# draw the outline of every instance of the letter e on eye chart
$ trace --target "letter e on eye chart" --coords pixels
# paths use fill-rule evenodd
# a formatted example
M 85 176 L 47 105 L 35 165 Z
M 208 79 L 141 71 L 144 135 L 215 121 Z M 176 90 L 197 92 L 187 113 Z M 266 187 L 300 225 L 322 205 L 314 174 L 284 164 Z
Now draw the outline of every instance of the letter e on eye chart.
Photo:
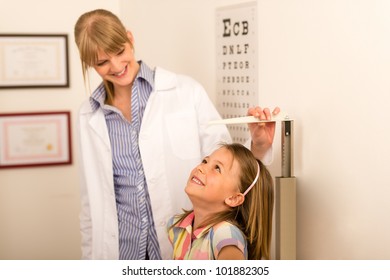
M 256 2 L 248 3 L 217 8 L 216 13 L 216 32 L 217 80 L 217 102 L 216 106 L 223 119 L 245 116 L 249 108 L 258 104 L 258 56 L 257 7 Z M 246 124 L 227 125 L 234 142 L 244 143 L 249 137 L 249 130 Z

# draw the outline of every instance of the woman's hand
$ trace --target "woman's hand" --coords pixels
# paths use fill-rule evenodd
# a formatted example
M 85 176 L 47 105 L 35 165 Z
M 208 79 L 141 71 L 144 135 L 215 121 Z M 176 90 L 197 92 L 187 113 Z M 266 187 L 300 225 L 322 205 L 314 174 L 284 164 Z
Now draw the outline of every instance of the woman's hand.
M 256 158 L 261 160 L 272 145 L 274 137 L 275 132 L 275 128 L 276 122 L 267 122 L 265 123 L 254 123 L 248 124 L 252 140 L 251 149 Z M 273 115 L 277 115 L 280 111 L 280 107 L 275 107 L 271 114 L 270 108 L 262 108 L 257 106 L 249 109 L 247 114 L 258 118 L 261 120 L 271 120 Z

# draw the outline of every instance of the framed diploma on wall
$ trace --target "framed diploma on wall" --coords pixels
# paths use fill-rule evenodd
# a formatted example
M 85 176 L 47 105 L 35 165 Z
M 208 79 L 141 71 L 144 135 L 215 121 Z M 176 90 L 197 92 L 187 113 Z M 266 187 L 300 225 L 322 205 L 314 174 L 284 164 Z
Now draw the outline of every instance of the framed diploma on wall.
M 5 88 L 26 88 L 49 87 L 69 87 L 68 49 L 68 36 L 65 34 L 54 35 L 56 34 L 0 34 L 0 89 Z
M 22 113 L 0 114 L 0 168 L 28 167 L 35 166 L 60 165 L 72 163 L 70 119 L 70 112 L 36 112 L 34 113 Z

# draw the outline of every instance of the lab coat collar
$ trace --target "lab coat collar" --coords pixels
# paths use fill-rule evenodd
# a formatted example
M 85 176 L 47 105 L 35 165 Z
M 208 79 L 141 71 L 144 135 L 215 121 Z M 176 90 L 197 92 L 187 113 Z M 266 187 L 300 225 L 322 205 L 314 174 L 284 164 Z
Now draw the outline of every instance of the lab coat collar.
M 155 80 L 155 91 L 161 91 L 170 90 L 176 87 L 177 85 L 177 76 L 171 72 L 168 71 L 159 67 L 156 67 Z

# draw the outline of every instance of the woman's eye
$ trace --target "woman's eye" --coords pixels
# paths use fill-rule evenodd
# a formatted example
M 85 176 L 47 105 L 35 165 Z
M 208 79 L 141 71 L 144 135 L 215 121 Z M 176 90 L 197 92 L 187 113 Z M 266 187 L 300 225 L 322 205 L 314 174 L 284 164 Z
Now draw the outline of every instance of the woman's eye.
M 205 160 L 204 158 L 201 163 L 204 164 L 208 163 L 207 162 L 206 158 Z
M 101 66 L 105 65 L 107 61 L 104 61 L 96 63 L 97 66 Z
M 217 165 L 216 164 L 215 168 L 217 171 L 217 172 L 221 173 L 221 168 Z
M 119 55 L 123 54 L 125 49 L 123 49 L 116 54 Z

